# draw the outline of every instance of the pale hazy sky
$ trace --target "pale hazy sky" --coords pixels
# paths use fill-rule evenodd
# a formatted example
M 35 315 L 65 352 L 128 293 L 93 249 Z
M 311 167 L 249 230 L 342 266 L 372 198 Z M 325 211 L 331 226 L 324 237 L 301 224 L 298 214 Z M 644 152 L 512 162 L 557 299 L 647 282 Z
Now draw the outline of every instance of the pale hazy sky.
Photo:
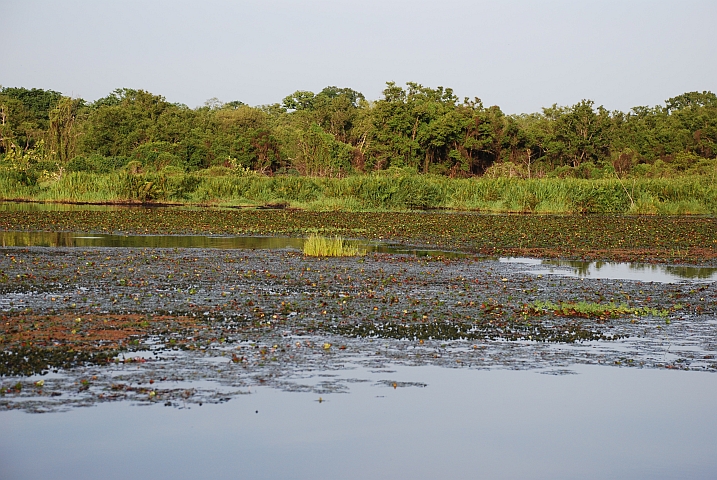
M 626 110 L 633 106 L 661 104 L 665 99 L 688 91 L 717 90 L 717 0 L 646 1 L 478 0 L 407 1 L 281 0 L 196 1 L 0 0 L 0 29 L 3 47 L 0 51 L 0 85 L 51 89 L 92 101 L 120 87 L 143 89 L 194 108 L 214 96 L 223 101 L 240 100 L 252 105 L 277 102 L 296 90 L 318 91 L 328 85 L 354 88 L 371 100 L 380 98 L 386 81 L 451 87 L 459 97 L 481 97 L 486 105 L 498 104 L 508 113 L 533 112 L 552 104 L 571 105 L 586 97 L 610 109 Z

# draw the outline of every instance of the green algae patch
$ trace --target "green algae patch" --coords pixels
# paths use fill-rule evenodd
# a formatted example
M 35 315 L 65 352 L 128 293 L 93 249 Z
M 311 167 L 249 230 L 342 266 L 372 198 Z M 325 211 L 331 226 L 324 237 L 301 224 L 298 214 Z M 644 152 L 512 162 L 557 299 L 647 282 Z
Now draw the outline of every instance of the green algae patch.
M 624 303 L 618 304 L 613 302 L 607 303 L 585 302 L 587 301 L 573 302 L 566 302 L 536 301 L 526 306 L 524 310 L 524 314 L 529 315 L 540 315 L 551 313 L 557 316 L 562 316 L 605 319 L 606 318 L 618 318 L 628 316 L 642 316 L 667 317 L 669 312 L 666 310 L 647 307 L 631 307 Z

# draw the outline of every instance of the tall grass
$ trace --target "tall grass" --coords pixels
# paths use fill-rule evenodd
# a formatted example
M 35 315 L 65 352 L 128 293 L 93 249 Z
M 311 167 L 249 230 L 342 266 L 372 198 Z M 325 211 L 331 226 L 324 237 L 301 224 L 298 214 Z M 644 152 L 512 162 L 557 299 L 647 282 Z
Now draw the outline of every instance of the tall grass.
M 345 256 L 355 256 L 360 254 L 359 247 L 351 245 L 340 236 L 330 238 L 314 234 L 305 239 L 303 249 L 303 253 L 308 256 L 344 257 Z
M 12 172 L 0 171 L 0 198 L 66 202 L 142 202 L 146 201 L 203 204 L 259 206 L 271 203 L 282 203 L 311 210 L 385 211 L 438 208 L 492 212 L 545 213 L 708 214 L 717 214 L 717 185 L 710 176 L 681 177 L 660 179 L 641 178 L 622 181 L 616 178 L 595 180 L 547 178 L 536 179 L 492 178 L 453 179 L 430 175 L 359 175 L 342 178 L 325 178 L 289 176 L 233 175 L 212 176 L 200 173 L 154 173 L 134 174 L 124 170 L 106 174 L 73 172 L 56 179 L 32 184 Z

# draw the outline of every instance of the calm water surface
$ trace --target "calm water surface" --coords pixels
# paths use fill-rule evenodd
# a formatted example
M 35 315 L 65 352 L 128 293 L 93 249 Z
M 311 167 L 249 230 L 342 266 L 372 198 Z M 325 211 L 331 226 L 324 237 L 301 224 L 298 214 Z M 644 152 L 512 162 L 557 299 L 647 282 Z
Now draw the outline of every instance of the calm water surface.
M 514 257 L 506 257 L 499 260 L 504 263 L 515 263 L 537 268 L 529 268 L 528 271 L 537 274 L 546 274 L 591 279 L 603 279 L 626 280 L 645 282 L 672 283 L 689 280 L 708 282 L 717 281 L 717 268 L 709 267 L 662 265 L 620 262 L 594 262 L 528 258 Z
M 298 383 L 320 382 L 324 375 L 352 378 L 350 392 L 320 396 L 260 387 L 220 405 L 194 405 L 185 409 L 115 403 L 50 414 L 0 412 L 0 477 L 11 479 L 62 478 L 288 478 L 305 479 L 422 478 L 559 479 L 563 478 L 710 479 L 717 477 L 717 415 L 713 414 L 717 392 L 716 374 L 591 366 L 577 366 L 566 371 L 522 371 L 400 366 L 374 371 L 349 366 L 341 372 L 308 372 Z
M 307 368 L 288 379 L 287 389 L 251 386 L 225 403 L 166 407 L 161 402 L 139 405 L 121 401 L 72 408 L 65 412 L 33 414 L 17 410 L 0 412 L 0 479 L 229 478 L 361 479 L 370 478 L 605 479 L 717 479 L 717 377 L 715 373 L 584 365 L 552 369 L 512 370 L 393 365 L 373 369 L 348 361 L 341 369 L 324 370 Z M 272 237 L 99 235 L 83 233 L 0 232 L 0 245 L 7 247 L 83 247 L 301 249 L 305 239 Z M 501 262 L 515 264 L 516 271 L 544 275 L 664 283 L 717 281 L 717 268 L 503 258 Z M 354 242 L 366 251 L 459 257 L 465 254 L 366 242 Z M 292 391 L 289 384 L 312 385 L 333 379 L 346 379 L 347 392 L 322 394 Z M 211 379 L 195 382 L 214 386 Z
M 232 236 L 198 235 L 124 235 L 85 233 L 56 232 L 0 231 L 0 245 L 5 247 L 111 247 L 150 248 L 207 248 L 230 249 L 302 249 L 305 241 L 303 237 Z M 402 253 L 423 256 L 463 257 L 472 256 L 461 252 L 424 249 L 407 246 L 355 240 L 351 240 L 350 243 L 367 252 L 386 253 Z
M 0 235 L 0 244 L 4 247 L 122 247 L 147 248 L 207 248 L 230 249 L 302 249 L 305 239 L 297 237 L 225 236 L 184 235 L 121 235 L 65 232 L 46 232 L 2 231 Z M 596 279 L 632 280 L 636 281 L 670 283 L 688 280 L 713 282 L 717 280 L 717 268 L 707 267 L 655 265 L 633 263 L 568 261 L 510 257 L 499 259 L 504 263 L 514 263 L 526 265 L 526 270 L 539 274 L 548 274 Z M 400 245 L 355 240 L 350 242 L 366 252 L 408 254 L 420 256 L 440 256 L 448 258 L 468 257 L 472 256 L 461 252 L 426 249 Z

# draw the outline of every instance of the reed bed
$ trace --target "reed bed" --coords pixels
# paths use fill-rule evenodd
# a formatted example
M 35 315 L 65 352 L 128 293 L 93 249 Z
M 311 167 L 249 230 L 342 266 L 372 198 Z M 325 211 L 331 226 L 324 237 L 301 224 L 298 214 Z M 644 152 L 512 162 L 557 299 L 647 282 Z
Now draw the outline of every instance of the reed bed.
M 306 240 L 303 247 L 303 253 L 308 256 L 327 257 L 337 257 L 356 256 L 362 254 L 357 246 L 350 245 L 346 240 L 339 236 L 333 237 L 328 237 L 312 234 Z
M 59 178 L 32 183 L 13 172 L 0 171 L 0 200 L 17 199 L 62 202 L 167 202 L 201 204 L 259 206 L 269 204 L 281 204 L 314 211 L 392 211 L 434 209 L 469 210 L 502 213 L 618 213 L 641 214 L 717 214 L 717 183 L 709 176 L 678 177 L 661 179 L 641 178 L 622 180 L 616 178 L 596 180 L 547 178 L 536 179 L 492 178 L 451 179 L 432 175 L 358 175 L 341 178 L 245 175 L 212 176 L 200 173 L 168 173 L 158 172 L 138 174 L 122 171 L 105 174 L 71 172 Z

